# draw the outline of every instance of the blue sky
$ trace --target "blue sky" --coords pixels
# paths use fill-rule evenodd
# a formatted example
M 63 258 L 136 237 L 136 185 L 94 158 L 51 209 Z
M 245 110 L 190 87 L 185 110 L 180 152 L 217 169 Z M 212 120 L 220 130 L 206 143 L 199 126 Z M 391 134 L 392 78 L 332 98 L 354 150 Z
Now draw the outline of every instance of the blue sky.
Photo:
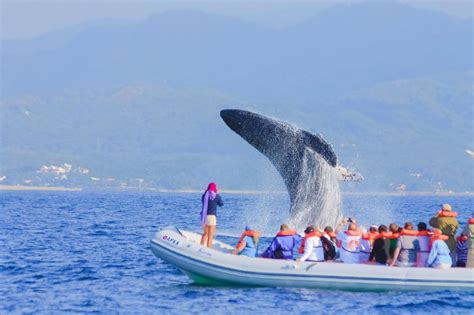
M 323 14 L 326 9 L 339 5 L 351 5 L 362 1 L 333 0 L 329 1 L 295 1 L 281 0 L 229 1 L 225 0 L 215 1 L 140 1 L 74 0 L 53 1 L 49 0 L 0 0 L 1 6 L 1 18 L 0 39 L 28 39 L 52 31 L 75 25 L 109 19 L 143 19 L 151 15 L 170 10 L 186 9 L 235 16 L 254 22 L 263 24 L 273 27 L 280 27 L 297 22 L 314 15 Z M 466 0 L 400 0 L 395 2 L 403 3 L 423 9 L 441 11 L 460 18 L 468 18 L 473 16 L 473 2 Z

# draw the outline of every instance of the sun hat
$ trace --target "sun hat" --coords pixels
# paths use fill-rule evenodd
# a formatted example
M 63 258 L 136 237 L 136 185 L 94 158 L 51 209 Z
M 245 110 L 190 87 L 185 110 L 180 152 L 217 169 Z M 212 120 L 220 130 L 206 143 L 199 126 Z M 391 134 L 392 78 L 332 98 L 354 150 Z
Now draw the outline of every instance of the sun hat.
M 442 206 L 442 210 L 445 211 L 451 211 L 452 209 L 450 204 L 443 204 Z

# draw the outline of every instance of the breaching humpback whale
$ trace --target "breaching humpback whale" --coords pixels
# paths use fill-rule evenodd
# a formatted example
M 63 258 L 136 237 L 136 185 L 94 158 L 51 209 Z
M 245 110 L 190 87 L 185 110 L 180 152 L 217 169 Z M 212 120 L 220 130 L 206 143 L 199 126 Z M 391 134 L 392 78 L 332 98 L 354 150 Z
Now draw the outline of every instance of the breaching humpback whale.
M 322 228 L 328 225 L 334 227 L 339 223 L 342 217 L 340 192 L 336 172 L 334 168 L 337 164 L 337 157 L 330 144 L 325 141 L 321 135 L 316 135 L 285 122 L 277 120 L 244 110 L 227 109 L 220 112 L 221 117 L 230 128 L 269 159 L 281 175 L 288 191 L 291 205 L 290 210 L 291 224 L 299 229 L 312 225 Z

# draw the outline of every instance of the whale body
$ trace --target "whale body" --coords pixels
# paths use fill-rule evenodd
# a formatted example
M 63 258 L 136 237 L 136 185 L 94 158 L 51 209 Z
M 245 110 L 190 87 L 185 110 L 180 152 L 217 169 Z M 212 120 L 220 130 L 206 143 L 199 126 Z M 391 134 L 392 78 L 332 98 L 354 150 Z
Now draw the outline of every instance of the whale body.
M 335 168 L 337 164 L 337 157 L 331 145 L 324 140 L 322 136 L 298 128 L 286 122 L 267 117 L 249 111 L 233 109 L 221 110 L 220 115 L 229 128 L 239 135 L 245 140 L 269 159 L 280 174 L 288 191 L 290 199 L 290 224 L 298 229 L 303 229 L 307 226 L 312 225 L 321 228 L 328 226 L 335 227 L 342 220 L 341 205 L 341 196 Z

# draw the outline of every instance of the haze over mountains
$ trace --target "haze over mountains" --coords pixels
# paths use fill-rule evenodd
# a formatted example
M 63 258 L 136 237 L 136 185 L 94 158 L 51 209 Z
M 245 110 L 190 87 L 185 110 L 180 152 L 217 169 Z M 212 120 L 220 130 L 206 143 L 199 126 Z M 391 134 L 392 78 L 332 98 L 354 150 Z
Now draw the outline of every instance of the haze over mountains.
M 121 179 L 142 178 L 160 188 L 199 188 L 212 178 L 224 187 L 245 189 L 282 187 L 282 183 L 268 161 L 226 127 L 219 117 L 219 110 L 225 108 L 245 108 L 295 123 L 308 130 L 322 134 L 333 144 L 342 164 L 352 167 L 363 173 L 367 181 L 344 187 L 359 190 L 389 190 L 403 183 L 411 190 L 435 190 L 440 183 L 444 188 L 459 191 L 474 190 L 473 159 L 463 151 L 474 148 L 473 103 L 472 19 L 460 19 L 437 13 L 389 3 L 364 3 L 356 5 L 335 7 L 297 25 L 277 30 L 246 22 L 234 18 L 189 11 L 167 12 L 136 23 L 102 23 L 55 32 L 29 41 L 2 41 L 1 152 L 2 160 L 0 174 L 13 181 L 34 177 L 35 171 L 42 165 L 70 163 L 90 168 L 94 176 Z

